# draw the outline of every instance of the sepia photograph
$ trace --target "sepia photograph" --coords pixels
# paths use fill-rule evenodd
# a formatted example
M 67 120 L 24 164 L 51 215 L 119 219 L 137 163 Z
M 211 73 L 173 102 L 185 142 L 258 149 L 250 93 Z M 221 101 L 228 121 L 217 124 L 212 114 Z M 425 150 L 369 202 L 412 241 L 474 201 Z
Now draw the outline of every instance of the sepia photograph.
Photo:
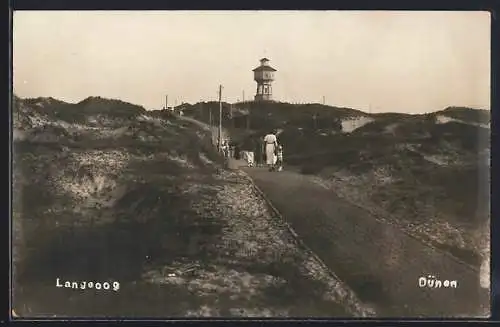
M 366 11 L 14 11 L 12 18 L 12 114 L 11 317 L 28 319 L 119 318 L 189 319 L 198 318 L 490 318 L 490 24 L 489 11 Z

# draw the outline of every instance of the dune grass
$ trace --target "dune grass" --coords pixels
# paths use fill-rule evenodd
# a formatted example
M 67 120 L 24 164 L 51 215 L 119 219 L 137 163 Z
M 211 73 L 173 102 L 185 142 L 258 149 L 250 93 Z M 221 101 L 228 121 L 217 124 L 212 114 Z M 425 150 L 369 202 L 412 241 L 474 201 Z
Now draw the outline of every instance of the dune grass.
M 319 267 L 312 273 L 308 270 L 310 257 L 271 215 L 265 203 L 255 192 L 249 181 L 240 173 L 223 170 L 223 161 L 211 144 L 211 135 L 194 124 L 167 114 L 138 115 L 123 122 L 122 118 L 94 123 L 63 123 L 46 110 L 38 124 L 62 128 L 66 132 L 56 134 L 54 128 L 34 128 L 28 124 L 31 117 L 22 120 L 26 138 L 14 142 L 14 201 L 13 205 L 14 291 L 14 308 L 18 315 L 36 317 L 106 316 L 121 317 L 250 316 L 354 316 L 368 313 L 349 309 L 353 305 L 339 295 L 336 289 L 341 286 Z M 121 284 L 119 292 L 102 292 L 55 288 L 56 278 L 79 281 L 117 281 Z M 27 107 L 24 115 L 35 115 Z

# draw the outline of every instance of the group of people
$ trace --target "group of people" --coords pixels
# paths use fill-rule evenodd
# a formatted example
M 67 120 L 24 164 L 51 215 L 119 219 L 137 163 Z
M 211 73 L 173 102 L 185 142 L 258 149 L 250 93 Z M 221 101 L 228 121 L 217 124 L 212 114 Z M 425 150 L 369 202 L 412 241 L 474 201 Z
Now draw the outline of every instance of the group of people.
M 281 171 L 283 168 L 283 146 L 278 143 L 277 135 L 277 131 L 272 131 L 265 136 L 263 140 L 264 142 L 264 146 L 266 159 L 266 163 L 270 171 L 276 171 L 274 170 Z
M 239 146 L 230 143 L 229 140 L 223 140 L 221 146 L 221 150 L 225 158 L 244 159 L 249 167 L 253 167 L 260 163 L 261 159 L 265 159 L 265 163 L 270 171 L 279 171 L 283 170 L 283 146 L 278 143 L 277 132 L 274 130 L 269 133 L 262 139 L 253 146 L 253 151 L 241 151 Z
M 228 140 L 223 140 L 221 145 L 220 148 L 222 152 L 224 157 L 233 157 L 234 155 L 234 147 L 230 145 Z

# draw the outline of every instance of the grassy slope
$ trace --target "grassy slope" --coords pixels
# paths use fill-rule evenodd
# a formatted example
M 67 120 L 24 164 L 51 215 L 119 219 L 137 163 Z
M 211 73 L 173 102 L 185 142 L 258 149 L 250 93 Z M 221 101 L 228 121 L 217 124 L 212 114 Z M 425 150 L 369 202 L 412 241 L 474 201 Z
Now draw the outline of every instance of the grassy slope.
M 53 111 L 35 101 L 16 100 L 14 111 L 15 140 L 14 145 L 14 307 L 19 315 L 38 316 L 158 316 L 290 316 L 348 316 L 359 314 L 353 299 L 346 298 L 341 286 L 324 271 L 315 260 L 297 246 L 294 240 L 277 220 L 272 219 L 263 200 L 256 195 L 250 183 L 240 173 L 221 170 L 220 159 L 211 147 L 210 136 L 192 124 L 160 112 L 145 116 L 140 107 L 99 98 L 91 98 L 76 105 L 58 103 Z M 120 291 L 107 293 L 55 288 L 55 281 L 57 277 L 77 281 L 108 280 L 121 282 Z
M 448 251 L 472 265 L 479 266 L 483 258 L 483 248 L 489 239 L 487 231 L 489 218 L 487 149 L 488 129 L 455 122 L 437 124 L 427 116 L 380 120 L 366 125 L 348 135 L 331 136 L 328 140 L 322 138 L 317 144 L 327 144 L 330 149 L 326 154 L 291 158 L 288 163 L 301 166 L 303 172 L 314 173 L 331 182 L 331 186 L 340 194 L 374 212 L 379 216 L 396 223 L 414 235 Z M 386 126 L 392 126 L 389 133 Z

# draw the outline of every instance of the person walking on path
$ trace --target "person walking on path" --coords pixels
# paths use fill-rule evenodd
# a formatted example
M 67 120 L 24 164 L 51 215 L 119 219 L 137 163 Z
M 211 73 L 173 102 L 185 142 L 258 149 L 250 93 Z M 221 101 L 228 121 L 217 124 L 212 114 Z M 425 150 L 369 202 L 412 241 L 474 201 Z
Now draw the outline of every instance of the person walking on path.
M 277 138 L 275 134 L 275 131 L 272 131 L 264 137 L 264 141 L 266 158 L 266 163 L 268 166 L 270 171 L 274 171 L 274 163 L 275 153 L 277 146 Z
M 221 153 L 223 157 L 224 161 L 224 165 L 225 163 L 226 167 L 229 161 L 229 145 L 227 140 L 223 140 L 222 143 L 221 149 Z
M 283 147 L 280 143 L 277 148 L 276 154 L 277 160 L 277 171 L 282 171 L 283 169 Z
M 234 158 L 235 154 L 235 146 L 234 142 L 229 142 L 229 158 Z

